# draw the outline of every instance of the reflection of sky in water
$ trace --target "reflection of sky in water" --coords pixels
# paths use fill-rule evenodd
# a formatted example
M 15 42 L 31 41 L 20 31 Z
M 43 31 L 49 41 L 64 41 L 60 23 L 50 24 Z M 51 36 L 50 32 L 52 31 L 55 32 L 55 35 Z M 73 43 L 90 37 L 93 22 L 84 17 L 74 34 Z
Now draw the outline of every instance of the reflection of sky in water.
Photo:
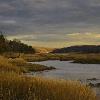
M 47 71 L 32 73 L 30 73 L 36 76 L 38 76 L 42 77 L 40 76 L 52 78 L 63 79 L 77 80 L 81 80 L 81 82 L 90 83 L 90 82 L 94 84 L 99 83 L 100 83 L 100 65 L 98 64 L 81 64 L 71 63 L 68 61 L 44 61 L 40 62 L 34 62 L 34 63 L 43 65 L 56 67 L 56 68 L 55 70 Z M 99 88 L 95 88 L 96 91 L 98 91 L 96 92 L 100 94 L 100 88 L 98 89 Z M 88 80 L 86 79 L 90 79 L 95 78 L 99 80 L 94 81 L 96 80 Z
M 58 78 L 71 79 L 75 79 L 79 80 L 80 79 L 85 80 L 91 78 L 95 78 L 100 79 L 100 65 L 96 64 L 80 64 L 70 63 L 66 61 L 44 61 L 42 62 L 34 62 L 36 63 L 48 66 L 52 66 L 56 67 L 56 70 L 48 71 L 40 72 L 36 74 L 41 75 L 43 75 L 41 76 L 56 78 L 54 77 Z

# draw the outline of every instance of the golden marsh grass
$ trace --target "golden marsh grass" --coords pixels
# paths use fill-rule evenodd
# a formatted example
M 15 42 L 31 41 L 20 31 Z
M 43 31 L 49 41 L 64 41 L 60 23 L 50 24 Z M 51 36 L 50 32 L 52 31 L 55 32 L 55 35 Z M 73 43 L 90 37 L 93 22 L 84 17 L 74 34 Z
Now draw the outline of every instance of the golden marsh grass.
M 96 100 L 96 96 L 94 92 L 88 87 L 87 86 L 80 83 L 81 82 L 73 81 L 60 80 L 46 79 L 38 77 L 28 77 L 23 74 L 19 74 L 23 72 L 22 71 L 19 66 L 15 66 L 18 65 L 15 63 L 22 64 L 25 62 L 21 59 L 18 59 L 15 61 L 11 59 L 9 60 L 1 56 L 0 57 L 0 100 Z
M 46 79 L 37 77 L 29 78 L 31 77 L 22 76 L 12 73 L 5 73 L 0 74 L 0 79 L 1 95 L 1 100 L 96 100 L 95 97 L 95 93 L 88 87 L 78 82 L 72 81 L 58 80 Z

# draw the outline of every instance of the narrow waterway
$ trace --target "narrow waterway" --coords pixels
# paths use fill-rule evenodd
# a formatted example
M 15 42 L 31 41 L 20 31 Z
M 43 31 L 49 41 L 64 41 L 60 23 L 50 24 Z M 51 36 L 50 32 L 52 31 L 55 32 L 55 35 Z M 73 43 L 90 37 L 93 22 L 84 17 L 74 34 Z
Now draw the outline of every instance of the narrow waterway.
M 100 83 L 100 65 L 98 64 L 82 64 L 72 63 L 69 61 L 62 61 L 56 60 L 52 61 L 53 60 L 49 61 L 35 62 L 30 62 L 33 63 L 38 64 L 45 65 L 49 67 L 52 66 L 56 68 L 57 69 L 49 71 L 37 72 L 35 73 L 33 72 L 29 74 L 33 75 L 46 77 L 53 78 L 63 79 L 76 80 L 80 80 L 82 82 L 87 83 L 91 83 L 95 84 Z M 100 96 L 100 88 L 93 88 L 96 90 L 98 96 L 99 94 Z M 91 80 L 94 79 L 96 80 Z

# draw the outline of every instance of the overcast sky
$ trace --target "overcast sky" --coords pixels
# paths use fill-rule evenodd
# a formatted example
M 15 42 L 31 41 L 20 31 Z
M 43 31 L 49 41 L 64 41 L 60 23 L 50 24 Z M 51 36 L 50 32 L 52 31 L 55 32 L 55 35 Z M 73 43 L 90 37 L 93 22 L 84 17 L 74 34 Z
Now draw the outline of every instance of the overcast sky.
M 10 39 L 15 38 L 20 39 L 24 42 L 30 44 L 34 46 L 38 46 L 55 47 L 63 47 L 72 45 L 89 44 L 99 44 L 100 42 L 100 34 L 99 36 L 100 30 L 100 0 L 0 0 L 0 30 L 7 33 L 4 34 Z

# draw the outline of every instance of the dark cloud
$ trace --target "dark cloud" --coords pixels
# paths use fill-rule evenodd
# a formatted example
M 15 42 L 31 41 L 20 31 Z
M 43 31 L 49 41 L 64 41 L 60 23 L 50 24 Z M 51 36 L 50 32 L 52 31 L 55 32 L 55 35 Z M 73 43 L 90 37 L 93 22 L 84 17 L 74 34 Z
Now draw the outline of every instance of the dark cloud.
M 100 1 L 98 0 L 0 0 L 0 29 L 7 32 L 8 33 L 19 33 L 23 34 L 36 33 L 56 33 L 54 34 L 63 33 L 68 33 L 82 31 L 82 32 L 85 31 L 93 32 L 91 31 L 99 32 L 100 30 L 99 28 L 100 24 Z

